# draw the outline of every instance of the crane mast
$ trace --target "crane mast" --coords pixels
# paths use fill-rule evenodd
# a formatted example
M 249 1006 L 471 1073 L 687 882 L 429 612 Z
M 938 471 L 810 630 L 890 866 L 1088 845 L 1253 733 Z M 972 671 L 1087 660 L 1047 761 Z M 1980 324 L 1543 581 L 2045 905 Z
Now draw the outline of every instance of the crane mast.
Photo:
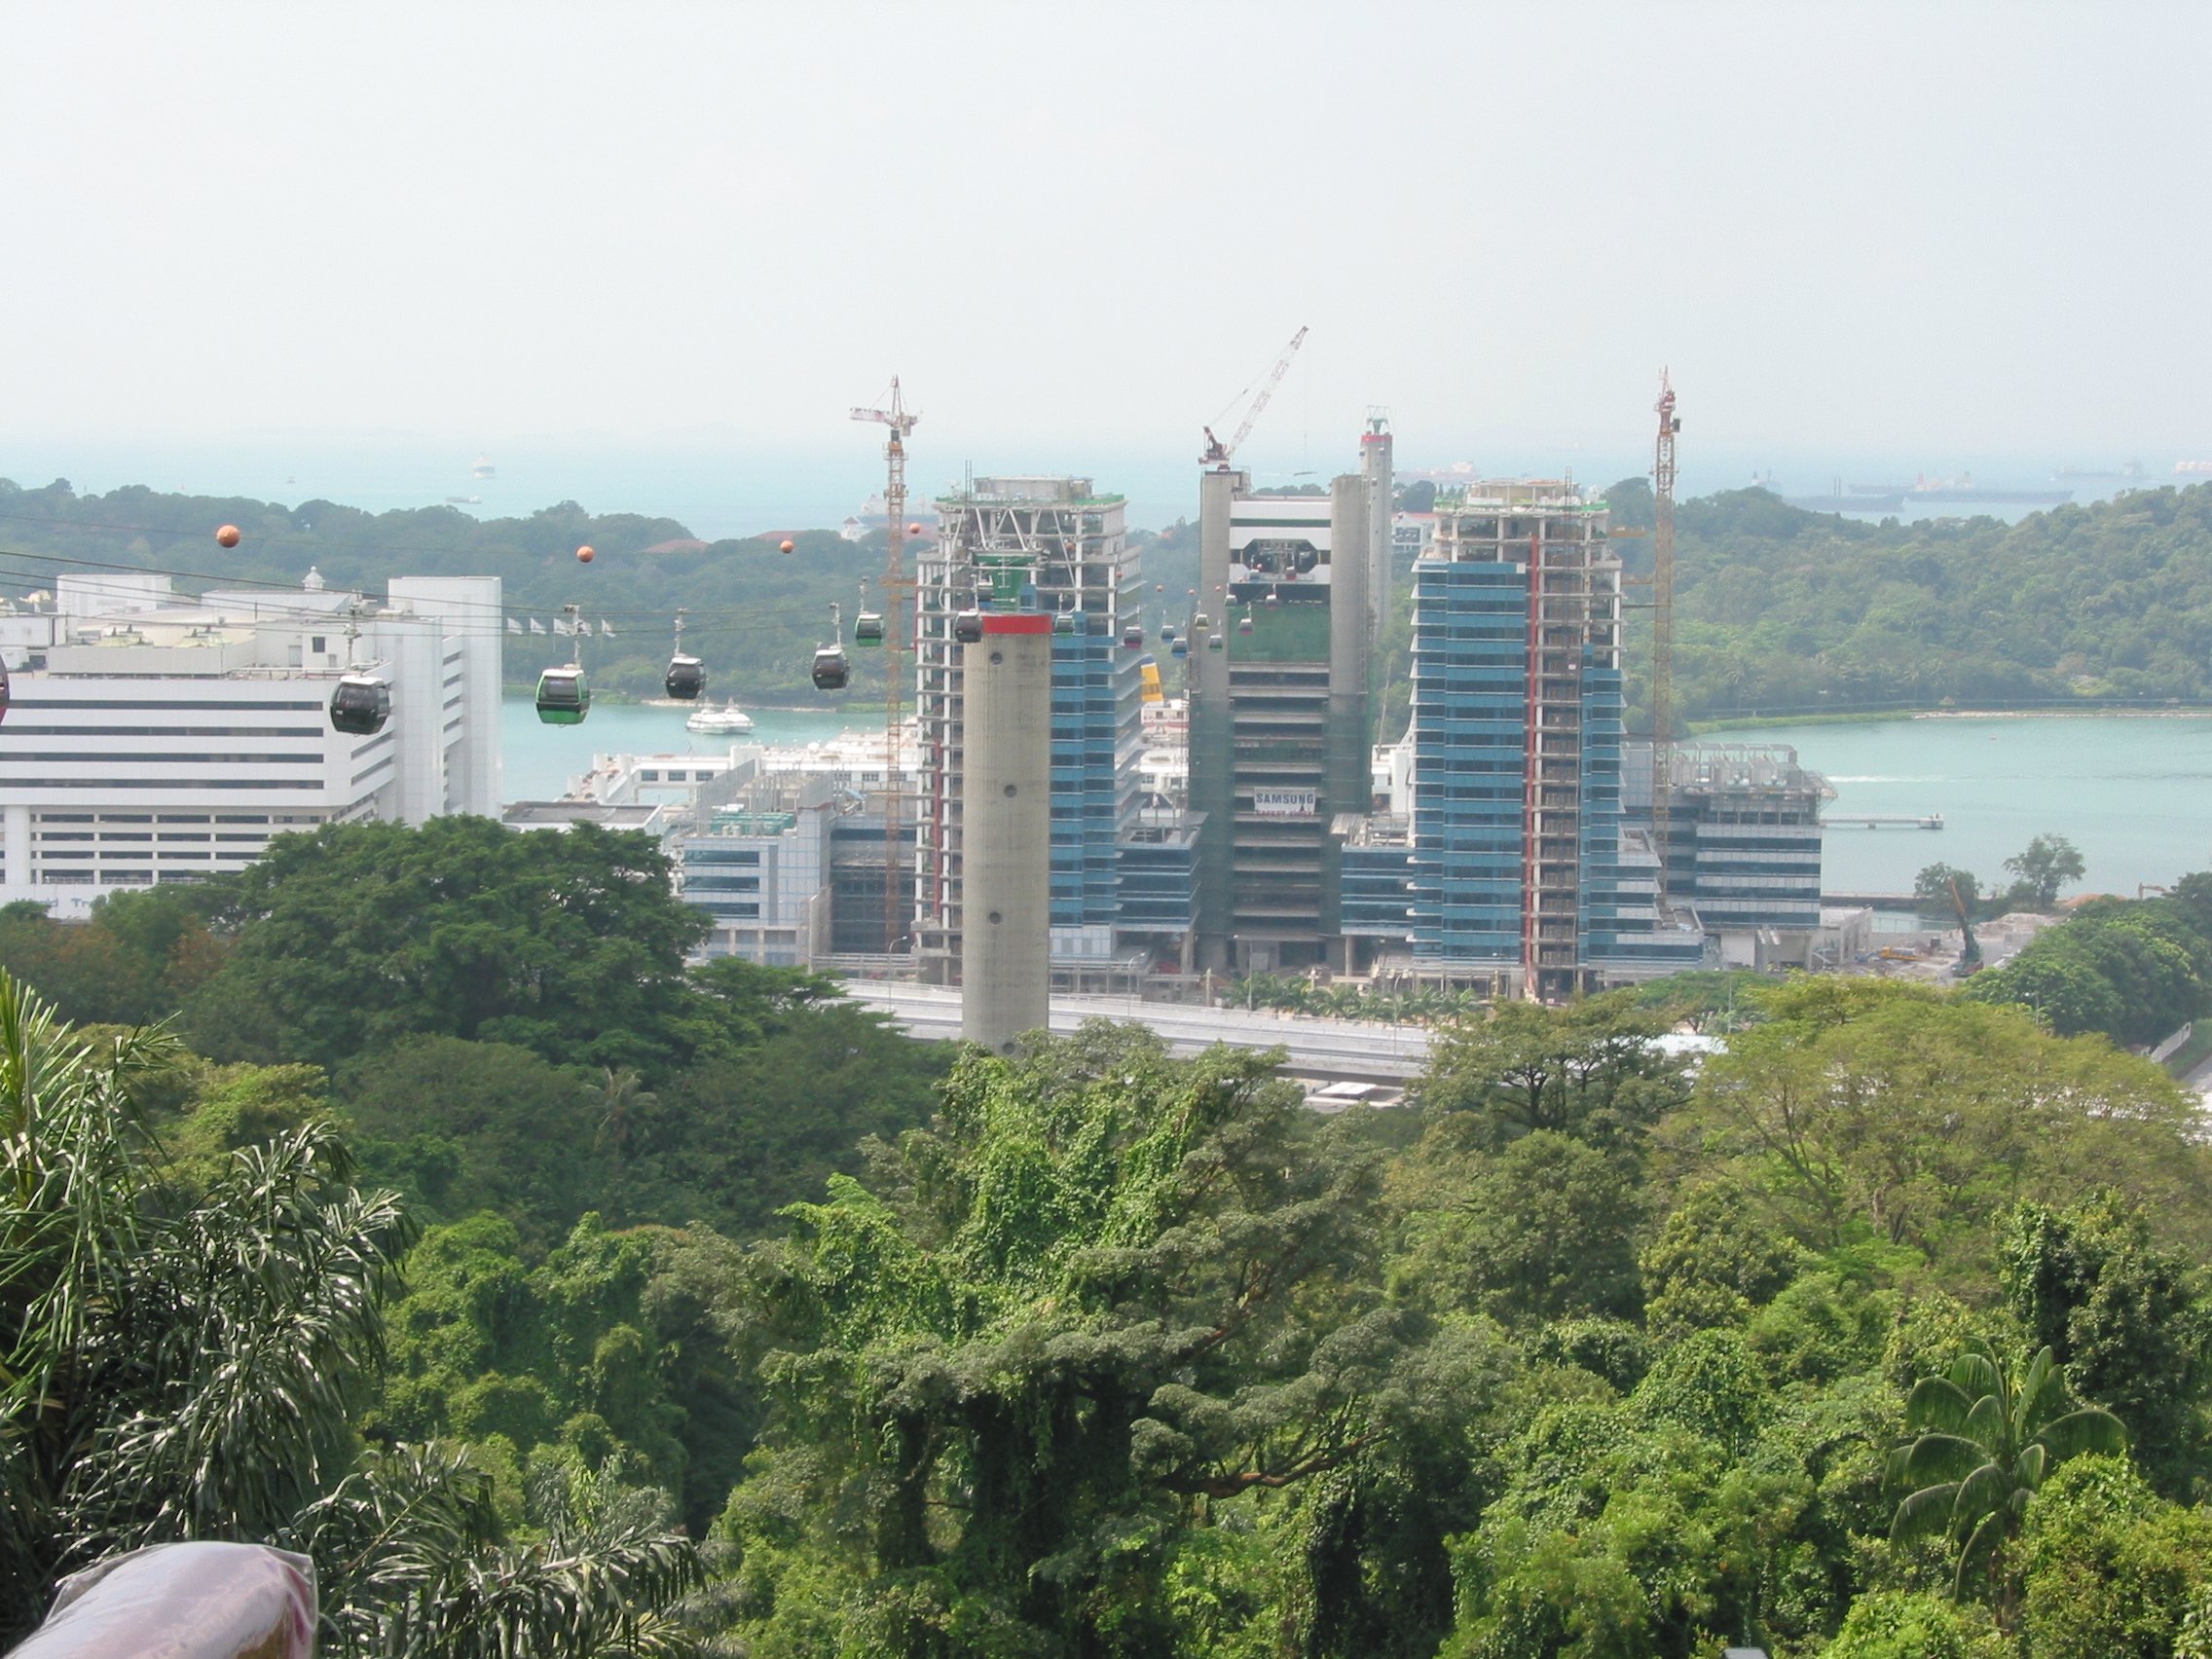
M 904 410 L 900 380 L 894 375 L 889 387 L 888 408 L 853 408 L 850 418 L 887 425 L 885 504 L 887 519 L 887 560 L 883 588 L 886 682 L 885 808 L 885 954 L 896 955 L 910 918 L 903 913 L 900 902 L 903 807 L 903 762 L 901 755 L 903 704 L 903 658 L 911 637 L 905 599 L 914 581 L 904 573 L 903 553 L 906 492 L 904 437 L 921 418 Z
M 1652 738 L 1652 818 L 1654 848 L 1659 858 L 1657 907 L 1663 917 L 1673 914 L 1669 889 L 1671 832 L 1674 555 L 1674 497 L 1677 473 L 1677 436 L 1681 423 L 1675 413 L 1676 399 L 1667 371 L 1663 370 L 1661 394 L 1655 407 L 1658 423 L 1653 472 L 1654 518 L 1653 544 L 1653 662 L 1651 685 Z

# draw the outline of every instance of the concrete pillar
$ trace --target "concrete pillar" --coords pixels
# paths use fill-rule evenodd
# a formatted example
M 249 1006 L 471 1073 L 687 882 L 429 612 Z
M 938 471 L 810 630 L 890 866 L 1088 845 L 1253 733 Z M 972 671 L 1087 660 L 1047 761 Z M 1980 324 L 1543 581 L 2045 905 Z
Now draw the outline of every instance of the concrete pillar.
M 1044 613 L 993 613 L 983 616 L 983 639 L 962 647 L 965 737 L 962 982 L 962 1038 L 1003 1054 L 1014 1052 L 1016 1037 L 1049 1024 L 1050 925 L 1051 617 Z
M 1322 825 L 1320 932 L 1328 937 L 1341 929 L 1341 843 L 1328 830 L 1336 813 L 1366 813 L 1371 805 L 1371 752 L 1368 714 L 1368 683 L 1372 620 L 1368 604 L 1371 481 L 1363 474 L 1346 474 L 1332 480 L 1330 579 L 1330 666 L 1326 749 L 1319 814 Z M 1341 955 L 1332 954 L 1331 963 L 1341 965 Z
M 1207 970 L 1228 968 L 1233 922 L 1234 760 L 1229 650 L 1210 650 L 1207 640 L 1194 635 L 1190 641 L 1189 799 L 1192 811 L 1204 815 L 1197 856 L 1198 961 Z M 1230 624 L 1227 592 L 1232 511 L 1235 493 L 1249 487 L 1249 474 L 1220 468 L 1200 473 L 1200 568 L 1197 609 L 1209 617 L 1208 636 L 1225 638 Z
M 1393 565 L 1392 521 L 1394 505 L 1394 474 L 1393 440 L 1384 422 L 1378 418 L 1370 422 L 1370 430 L 1361 437 L 1361 470 L 1369 488 L 1367 578 L 1371 650 L 1380 650 L 1382 631 L 1391 612 Z

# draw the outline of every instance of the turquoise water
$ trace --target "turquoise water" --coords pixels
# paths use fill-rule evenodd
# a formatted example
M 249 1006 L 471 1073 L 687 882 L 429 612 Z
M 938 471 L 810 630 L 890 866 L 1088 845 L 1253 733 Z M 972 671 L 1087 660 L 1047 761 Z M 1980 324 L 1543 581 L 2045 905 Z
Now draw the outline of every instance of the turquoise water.
M 594 754 L 649 753 L 723 755 L 736 742 L 794 745 L 832 738 L 849 725 L 861 730 L 880 730 L 881 714 L 847 716 L 835 711 L 786 711 L 749 708 L 756 729 L 739 737 L 690 734 L 683 726 L 689 708 L 597 704 L 580 726 L 549 726 L 538 720 L 529 698 L 508 698 L 501 707 L 505 794 L 508 801 L 554 799 L 565 792 L 569 778 L 588 771 Z
M 1987 885 L 2005 879 L 2002 864 L 2039 833 L 2063 833 L 2083 851 L 2089 872 L 2077 890 L 2134 895 L 2139 883 L 2166 884 L 2188 871 L 2212 868 L 2212 718 L 2002 718 L 1776 728 L 1714 734 L 1703 742 L 1791 743 L 1803 763 L 1825 774 L 1838 792 L 1830 813 L 1943 814 L 1943 831 L 1830 829 L 1824 839 L 1824 886 L 1832 891 L 1908 891 L 1918 868 L 1938 861 L 1976 871 Z

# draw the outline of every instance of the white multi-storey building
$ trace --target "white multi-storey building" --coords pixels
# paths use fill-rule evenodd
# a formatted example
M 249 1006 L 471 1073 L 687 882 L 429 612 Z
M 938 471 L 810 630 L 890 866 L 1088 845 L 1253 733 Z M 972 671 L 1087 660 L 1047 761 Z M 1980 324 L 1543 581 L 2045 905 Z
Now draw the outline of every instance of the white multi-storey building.
M 373 817 L 413 824 L 446 813 L 500 814 L 499 701 L 504 635 L 499 578 L 394 577 L 383 602 L 324 589 L 313 574 L 304 589 L 170 596 L 166 578 L 61 577 L 53 613 L 8 618 L 13 691 L 0 733 L 0 901 L 47 901 L 57 915 L 81 914 L 104 891 L 204 877 L 259 858 L 271 834 Z M 350 660 L 390 682 L 393 712 L 382 732 L 363 738 L 332 730 L 327 703 Z M 43 623 L 47 642 L 15 636 Z

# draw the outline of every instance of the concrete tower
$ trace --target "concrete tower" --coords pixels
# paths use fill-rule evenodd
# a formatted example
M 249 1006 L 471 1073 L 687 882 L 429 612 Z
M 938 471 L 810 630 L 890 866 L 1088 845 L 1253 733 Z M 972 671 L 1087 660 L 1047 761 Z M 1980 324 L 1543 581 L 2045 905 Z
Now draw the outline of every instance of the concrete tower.
M 1220 467 L 1200 474 L 1200 608 L 1211 621 L 1191 638 L 1190 806 L 1203 816 L 1198 890 L 1200 967 L 1239 973 L 1316 967 L 1342 954 L 1335 938 L 1339 902 L 1328 833 L 1336 812 L 1366 812 L 1370 798 L 1367 706 L 1372 619 L 1368 602 L 1371 485 L 1363 473 L 1339 477 L 1328 494 L 1254 495 L 1247 474 Z
M 1386 418 L 1378 410 L 1370 413 L 1367 432 L 1363 434 L 1360 452 L 1362 475 L 1368 484 L 1368 530 L 1367 601 L 1372 619 L 1370 649 L 1379 652 L 1382 630 L 1391 614 L 1394 491 L 1394 445 Z
M 1052 670 L 1051 616 L 1039 612 L 988 612 L 982 618 L 983 638 L 962 647 L 965 707 L 964 850 L 964 920 L 961 960 L 963 1038 L 1002 1054 L 1013 1052 L 1019 1034 L 1048 1026 L 1051 904 L 1051 731 Z

